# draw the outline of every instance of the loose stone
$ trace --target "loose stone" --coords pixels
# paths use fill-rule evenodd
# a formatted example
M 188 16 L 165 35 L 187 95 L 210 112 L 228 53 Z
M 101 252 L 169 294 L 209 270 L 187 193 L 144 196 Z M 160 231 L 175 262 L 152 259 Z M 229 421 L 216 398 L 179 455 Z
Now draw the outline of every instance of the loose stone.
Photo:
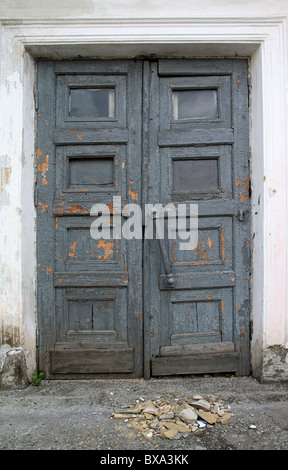
M 186 423 L 194 423 L 197 418 L 197 414 L 193 407 L 187 407 L 180 411 L 181 412 L 177 415 Z

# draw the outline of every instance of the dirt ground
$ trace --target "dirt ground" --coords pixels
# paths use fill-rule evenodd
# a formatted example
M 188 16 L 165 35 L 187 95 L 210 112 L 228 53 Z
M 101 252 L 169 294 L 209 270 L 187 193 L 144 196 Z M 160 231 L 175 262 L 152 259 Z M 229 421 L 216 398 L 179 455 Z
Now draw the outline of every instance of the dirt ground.
M 0 450 L 89 450 L 108 451 L 172 451 L 176 450 L 182 454 L 195 450 L 288 450 L 288 384 L 262 384 L 249 377 L 194 377 L 144 379 L 126 380 L 122 379 L 66 381 L 42 381 L 39 387 L 31 385 L 24 390 L 0 391 Z M 117 409 L 133 405 L 139 400 L 152 400 L 161 398 L 170 401 L 189 398 L 198 393 L 207 399 L 212 398 L 222 402 L 232 416 L 226 424 L 207 425 L 198 435 L 191 432 L 185 437 L 175 440 L 164 439 L 157 434 L 148 439 L 123 420 L 114 419 L 110 416 Z

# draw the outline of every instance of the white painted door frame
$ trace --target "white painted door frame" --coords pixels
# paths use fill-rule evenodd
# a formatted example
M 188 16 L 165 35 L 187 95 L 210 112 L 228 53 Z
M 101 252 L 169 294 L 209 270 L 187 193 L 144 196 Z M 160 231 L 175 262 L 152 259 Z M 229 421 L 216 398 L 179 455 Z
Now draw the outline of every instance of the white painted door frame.
M 261 367 L 265 348 L 275 345 L 287 346 L 288 338 L 287 263 L 287 229 L 288 225 L 287 186 L 287 30 L 286 17 L 262 18 L 212 19 L 126 19 L 37 20 L 3 21 L 0 31 L 1 45 L 1 114 L 0 131 L 1 153 L 0 158 L 2 181 L 0 197 L 0 251 L 2 259 L 3 284 L 1 301 L 2 315 L 2 330 L 13 336 L 24 349 L 29 370 L 35 369 L 36 351 L 36 311 L 35 278 L 36 262 L 35 239 L 35 212 L 33 192 L 34 175 L 35 109 L 34 105 L 36 60 L 39 56 L 59 59 L 84 57 L 130 57 L 144 55 L 202 57 L 250 57 L 251 91 L 251 127 L 250 131 L 252 186 L 252 237 L 253 242 L 252 289 L 252 307 L 253 333 L 251 346 L 254 375 L 262 375 Z

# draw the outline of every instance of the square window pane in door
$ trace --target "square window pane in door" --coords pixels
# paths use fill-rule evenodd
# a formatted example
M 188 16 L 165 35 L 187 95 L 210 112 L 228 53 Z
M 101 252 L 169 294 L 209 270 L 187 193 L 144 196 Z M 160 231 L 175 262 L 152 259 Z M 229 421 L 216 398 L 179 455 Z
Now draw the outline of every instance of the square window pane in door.
M 172 95 L 173 111 L 173 120 L 197 119 L 212 118 L 217 118 L 218 116 L 217 89 L 206 89 L 198 90 L 200 89 L 194 90 L 175 90 Z
M 102 157 L 104 158 L 96 157 L 97 158 L 90 157 L 86 158 L 82 157 L 80 158 L 69 158 L 69 173 L 68 184 L 70 188 L 76 187 L 95 186 L 114 186 L 114 157 Z
M 191 192 L 216 190 L 219 188 L 218 181 L 218 158 L 213 159 L 179 159 L 173 161 L 173 187 L 174 191 L 187 191 Z
M 107 88 L 70 88 L 69 115 L 70 117 L 79 118 L 87 118 L 91 119 L 96 118 L 115 118 L 115 90 Z

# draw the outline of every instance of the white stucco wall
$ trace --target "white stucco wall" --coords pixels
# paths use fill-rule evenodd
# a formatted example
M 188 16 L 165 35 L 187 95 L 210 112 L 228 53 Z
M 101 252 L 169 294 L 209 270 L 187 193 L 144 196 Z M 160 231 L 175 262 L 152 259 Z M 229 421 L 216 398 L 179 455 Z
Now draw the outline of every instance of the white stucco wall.
M 36 366 L 36 339 L 37 319 L 35 299 L 35 274 L 36 266 L 35 243 L 35 212 L 33 196 L 34 164 L 34 58 L 41 56 L 60 58 L 72 57 L 76 54 L 91 56 L 113 56 L 155 53 L 196 56 L 243 56 L 251 58 L 251 128 L 253 260 L 252 305 L 253 334 L 251 343 L 253 368 L 255 373 L 267 379 L 288 377 L 288 312 L 287 227 L 288 223 L 287 188 L 287 28 L 288 0 L 200 0 L 188 1 L 156 0 L 139 1 L 61 0 L 39 1 L 27 0 L 0 0 L 1 31 L 0 108 L 0 267 L 1 297 L 0 302 L 1 342 L 24 347 L 30 373 Z
M 98 0 L 63 0 L 60 2 L 57 0 L 49 0 L 49 2 L 42 0 L 2 0 L 0 8 L 1 18 L 37 19 L 66 18 L 176 18 L 191 18 L 224 17 L 228 18 L 237 17 L 281 16 L 287 14 L 288 7 L 286 0 L 194 0 L 189 2 L 186 0 L 178 0 L 176 5 L 175 0 L 111 0 L 108 2 L 102 2 Z

